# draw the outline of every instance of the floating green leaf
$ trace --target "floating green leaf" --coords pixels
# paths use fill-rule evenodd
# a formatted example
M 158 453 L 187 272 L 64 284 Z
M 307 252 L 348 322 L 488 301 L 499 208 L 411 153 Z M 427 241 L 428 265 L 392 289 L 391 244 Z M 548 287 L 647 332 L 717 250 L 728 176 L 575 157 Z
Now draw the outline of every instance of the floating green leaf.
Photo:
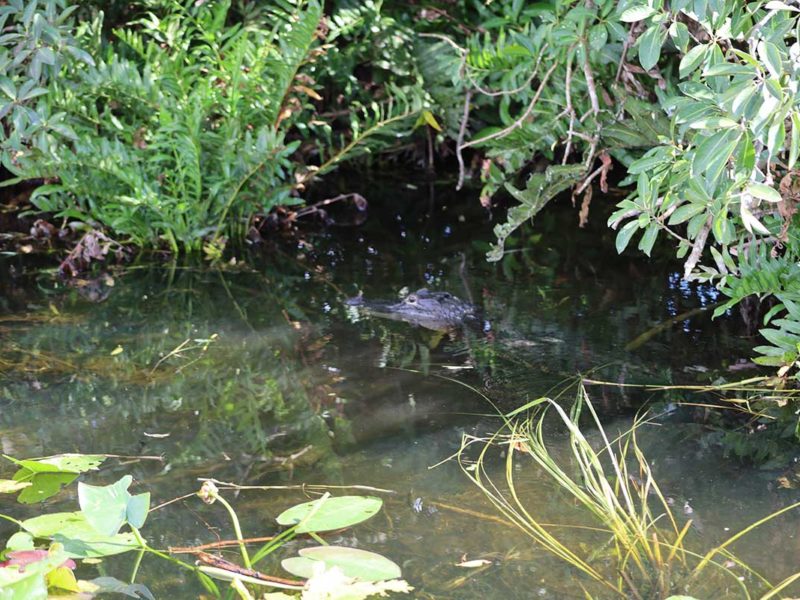
M 308 578 L 312 576 L 315 565 L 322 561 L 326 566 L 326 570 L 337 566 L 346 576 L 362 581 L 379 581 L 398 578 L 402 575 L 400 567 L 392 561 L 378 554 L 359 549 L 337 546 L 319 546 L 300 550 L 300 556 L 286 559 L 281 562 L 284 569 L 298 577 Z
M 371 518 L 381 509 L 383 502 L 380 498 L 363 496 L 340 496 L 321 499 L 297 505 L 286 510 L 277 517 L 277 522 L 282 525 L 289 526 L 300 524 L 297 529 L 297 533 L 319 532 L 339 529 L 351 526 Z
M 58 493 L 62 486 L 69 484 L 76 479 L 79 474 L 91 470 L 96 470 L 106 457 L 102 455 L 64 454 L 40 459 L 19 460 L 6 455 L 3 456 L 21 468 L 12 476 L 14 481 L 30 483 L 18 496 L 18 501 L 22 503 L 33 503 L 42 501 Z
M 22 527 L 34 537 L 53 540 L 63 544 L 65 553 L 71 558 L 102 557 L 122 553 L 138 548 L 139 544 L 131 533 L 126 533 L 109 536 L 99 534 L 89 523 L 82 512 L 63 512 L 43 515 L 26 520 L 22 522 Z

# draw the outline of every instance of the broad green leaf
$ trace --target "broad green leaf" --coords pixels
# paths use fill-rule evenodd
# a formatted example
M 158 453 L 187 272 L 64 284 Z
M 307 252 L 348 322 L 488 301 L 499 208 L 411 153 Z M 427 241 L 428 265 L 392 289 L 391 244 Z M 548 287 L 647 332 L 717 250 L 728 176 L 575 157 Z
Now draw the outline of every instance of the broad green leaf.
M 34 550 L 34 542 L 33 538 L 29 533 L 22 531 L 17 531 L 6 541 L 6 549 L 13 551 L 18 550 Z
M 78 484 L 78 494 L 80 507 L 87 520 L 97 532 L 102 535 L 111 536 L 117 533 L 122 525 L 126 522 L 127 507 L 131 497 L 128 488 L 132 482 L 132 476 L 126 475 L 115 483 L 107 486 L 94 486 L 82 483 Z
M 35 503 L 46 499 L 58 493 L 62 487 L 74 481 L 80 473 L 96 470 L 106 457 L 102 455 L 62 454 L 40 459 L 34 459 L 20 460 L 6 455 L 2 455 L 20 468 L 13 476 L 14 481 L 29 482 L 31 485 L 22 491 L 18 498 L 19 503 Z
M 638 229 L 639 225 L 637 220 L 632 220 L 622 227 L 622 228 L 617 235 L 615 243 L 618 254 L 620 254 L 624 251 L 633 235 Z
M 697 120 L 690 123 L 689 127 L 693 129 L 726 129 L 735 127 L 739 124 L 730 118 L 717 116 L 715 117 L 708 117 Z
M 684 222 L 706 210 L 706 206 L 699 203 L 687 203 L 677 208 L 670 216 L 668 222 L 669 225 L 676 225 Z
M 667 32 L 659 23 L 651 26 L 639 39 L 639 60 L 641 65 L 645 70 L 649 70 L 657 65 L 660 55 L 662 46 L 666 38 Z
M 646 228 L 637 248 L 649 257 L 659 232 L 659 227 L 657 223 L 652 223 Z
M 781 110 L 775 117 L 772 124 L 768 130 L 767 143 L 768 150 L 771 157 L 776 156 L 783 149 L 785 138 L 785 130 L 784 117 Z
M 708 45 L 701 44 L 694 47 L 686 54 L 682 58 L 679 65 L 679 74 L 681 78 L 685 78 L 699 67 L 706 57 L 709 47 Z
M 797 111 L 793 111 L 791 115 L 791 120 L 792 126 L 791 135 L 790 152 L 787 166 L 791 170 L 795 165 L 800 153 L 800 113 Z
M 591 50 L 598 52 L 604 48 L 608 39 L 608 31 L 605 25 L 601 23 L 599 23 L 590 28 L 588 36 L 589 46 Z
M 763 63 L 766 66 L 772 77 L 780 78 L 783 71 L 780 52 L 776 46 L 770 42 L 764 41 L 759 41 L 757 48 L 757 52 Z
M 740 117 L 750 101 L 758 91 L 755 85 L 750 84 L 739 92 L 732 101 L 731 108 L 735 116 Z
M 308 578 L 312 577 L 314 565 L 319 562 L 323 562 L 327 569 L 338 567 L 346 576 L 362 581 L 379 581 L 400 578 L 401 570 L 399 566 L 387 558 L 375 553 L 353 548 L 337 546 L 319 546 L 317 547 L 305 548 L 299 551 L 300 556 L 283 560 L 281 564 L 285 570 L 299 577 Z
M 621 22 L 631 23 L 643 20 L 653 15 L 656 11 L 654 8 L 646 5 L 637 5 L 629 8 L 623 11 L 619 18 Z
M 761 183 L 749 183 L 747 189 L 747 191 L 755 197 L 770 202 L 780 202 L 782 198 L 779 192 L 772 187 Z
M 317 500 L 297 505 L 286 510 L 277 517 L 277 523 L 286 526 L 290 526 L 302 523 L 297 529 L 297 533 L 319 532 L 339 529 L 351 526 L 371 518 L 381 509 L 383 502 L 380 498 L 365 496 L 341 496 Z
M 708 173 L 708 178 L 713 181 L 719 176 L 729 159 L 739 140 L 741 133 L 739 129 L 726 129 L 704 139 L 696 149 L 691 169 L 694 176 L 704 173 Z
M 68 557 L 73 558 L 102 557 L 122 553 L 138 548 L 139 544 L 132 533 L 125 533 L 112 536 L 105 536 L 98 533 L 88 522 L 83 512 L 64 512 L 43 515 L 22 521 L 22 527 L 35 538 L 48 539 L 61 543 Z
M 131 497 L 127 505 L 126 512 L 126 521 L 133 527 L 140 529 L 144 524 L 149 510 L 150 502 L 150 492 L 139 494 Z

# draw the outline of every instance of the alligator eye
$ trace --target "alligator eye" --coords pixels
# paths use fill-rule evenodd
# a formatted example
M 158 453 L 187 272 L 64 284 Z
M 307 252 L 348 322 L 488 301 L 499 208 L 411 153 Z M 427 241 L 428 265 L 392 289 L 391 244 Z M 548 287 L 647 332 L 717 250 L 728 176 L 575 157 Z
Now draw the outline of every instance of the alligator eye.
M 407 303 L 411 304 L 415 304 L 417 300 L 417 297 L 414 295 L 409 295 L 407 298 Z

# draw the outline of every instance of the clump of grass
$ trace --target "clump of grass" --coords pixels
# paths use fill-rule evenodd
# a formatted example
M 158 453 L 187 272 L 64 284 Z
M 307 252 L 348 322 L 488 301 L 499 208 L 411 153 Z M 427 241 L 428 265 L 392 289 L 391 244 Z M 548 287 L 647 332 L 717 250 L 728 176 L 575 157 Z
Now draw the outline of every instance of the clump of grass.
M 775 585 L 738 559 L 729 550 L 731 544 L 769 520 L 800 506 L 796 503 L 760 519 L 711 549 L 703 550 L 687 543 L 691 520 L 680 526 L 654 477 L 648 461 L 637 442 L 637 431 L 648 419 L 638 416 L 630 429 L 614 439 L 609 439 L 584 388 L 579 386 L 575 403 L 569 412 L 550 398 L 540 398 L 506 415 L 504 428 L 489 438 L 464 436 L 457 458 L 463 470 L 505 516 L 549 553 L 565 561 L 587 577 L 580 584 L 589 599 L 592 592 L 642 600 L 654 598 L 664 599 L 672 595 L 733 588 L 749 599 L 754 588 L 764 600 L 776 597 L 800 577 L 800 572 Z M 558 534 L 564 528 L 545 523 L 534 506 L 528 506 L 518 492 L 515 480 L 515 464 L 523 457 L 528 457 L 572 499 L 578 515 L 591 517 L 594 524 L 577 528 L 593 538 L 588 544 L 574 535 L 567 538 Z M 569 464 L 563 466 L 545 444 L 544 416 L 547 411 L 554 411 L 569 433 Z M 486 465 L 490 450 L 500 445 L 507 449 L 505 461 L 505 487 L 493 480 Z M 590 422 L 599 434 L 600 444 L 591 444 L 579 424 L 582 413 L 588 413 Z M 468 456 L 469 448 L 477 445 L 480 449 L 475 459 Z

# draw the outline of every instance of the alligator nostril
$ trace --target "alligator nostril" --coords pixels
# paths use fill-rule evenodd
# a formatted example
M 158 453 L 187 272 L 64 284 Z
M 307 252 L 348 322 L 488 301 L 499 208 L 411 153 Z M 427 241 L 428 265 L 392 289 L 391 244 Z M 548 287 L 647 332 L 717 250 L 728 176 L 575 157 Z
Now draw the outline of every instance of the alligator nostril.
M 406 301 L 410 304 L 415 304 L 417 300 L 417 297 L 414 295 L 409 295 Z

